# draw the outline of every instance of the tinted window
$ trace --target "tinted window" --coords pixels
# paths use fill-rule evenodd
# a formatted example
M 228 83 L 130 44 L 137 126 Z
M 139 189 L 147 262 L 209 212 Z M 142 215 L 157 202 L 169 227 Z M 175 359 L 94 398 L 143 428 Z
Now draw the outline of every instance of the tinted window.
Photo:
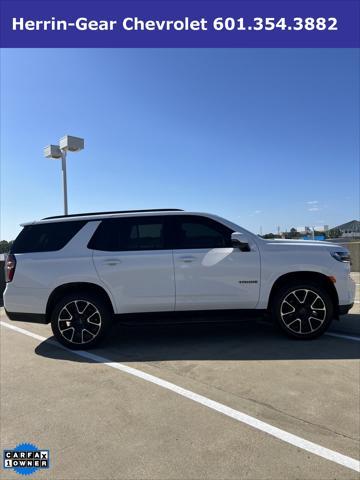
M 94 234 L 88 245 L 88 248 L 106 251 L 123 251 L 146 250 L 157 250 L 166 248 L 164 234 L 164 221 L 163 217 L 153 216 L 155 217 L 126 218 L 122 218 L 107 220 L 103 220 Z
M 12 253 L 19 253 L 42 252 L 61 250 L 85 224 L 87 221 L 71 221 L 69 222 L 63 222 L 47 223 L 25 226 L 14 242 L 11 249 Z
M 231 236 L 232 230 L 225 226 L 211 219 L 198 216 L 186 216 L 180 215 L 173 218 L 173 227 L 172 231 L 173 241 L 173 245 L 175 249 L 186 249 L 231 247 Z

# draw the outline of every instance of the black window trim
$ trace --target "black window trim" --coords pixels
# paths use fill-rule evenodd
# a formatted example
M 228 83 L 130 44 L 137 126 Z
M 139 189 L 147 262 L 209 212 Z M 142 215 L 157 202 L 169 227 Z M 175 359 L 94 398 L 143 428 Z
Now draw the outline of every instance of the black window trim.
M 208 224 L 209 227 L 218 227 L 219 232 L 230 236 L 234 230 L 220 222 L 210 217 L 204 215 L 188 214 L 180 215 L 164 215 L 148 216 L 150 215 L 127 217 L 120 217 L 104 219 L 101 219 L 98 226 L 88 242 L 87 247 L 89 250 L 101 252 L 140 252 L 149 251 L 153 252 L 179 250 L 203 250 L 217 248 L 228 248 L 232 246 L 230 242 L 228 246 L 222 247 L 184 247 L 180 248 L 176 246 L 176 240 L 174 236 L 176 227 L 175 223 L 185 219 L 197 220 L 201 223 Z M 115 223 L 119 221 L 126 220 L 142 221 L 146 219 L 149 223 L 160 218 L 164 223 L 164 248 L 154 249 L 139 249 L 117 250 L 93 248 L 92 244 L 96 239 L 97 232 L 103 223 Z

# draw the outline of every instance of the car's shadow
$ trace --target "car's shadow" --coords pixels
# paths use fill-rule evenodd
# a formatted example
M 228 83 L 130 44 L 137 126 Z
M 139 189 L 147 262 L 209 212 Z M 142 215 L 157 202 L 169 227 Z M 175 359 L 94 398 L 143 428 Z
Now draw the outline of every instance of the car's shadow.
M 280 360 L 360 359 L 360 342 L 325 335 L 318 339 L 307 341 L 294 340 L 286 337 L 276 328 L 272 324 L 252 319 L 251 321 L 235 323 L 230 322 L 205 324 L 128 326 L 115 324 L 109 336 L 99 348 L 94 349 L 90 352 L 114 362 L 150 362 L 154 361 L 211 360 L 227 361 Z M 81 362 L 91 362 L 91 359 L 76 355 L 67 349 L 54 348 L 54 338 L 51 342 L 45 341 L 38 345 L 35 350 L 37 354 L 48 358 L 59 359 Z M 360 314 L 347 315 L 349 323 L 360 324 Z M 336 329 L 336 320 L 332 329 Z

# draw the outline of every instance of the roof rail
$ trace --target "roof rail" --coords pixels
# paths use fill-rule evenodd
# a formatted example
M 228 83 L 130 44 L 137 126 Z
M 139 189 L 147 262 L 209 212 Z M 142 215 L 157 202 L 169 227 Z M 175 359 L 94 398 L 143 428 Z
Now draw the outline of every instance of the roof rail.
M 42 220 L 53 219 L 61 218 L 74 217 L 86 216 L 99 215 L 115 214 L 128 213 L 154 212 L 171 211 L 185 211 L 181 209 L 170 208 L 166 209 L 155 209 L 133 210 L 113 211 L 97 212 L 93 212 L 83 213 L 64 215 L 52 216 L 43 218 Z

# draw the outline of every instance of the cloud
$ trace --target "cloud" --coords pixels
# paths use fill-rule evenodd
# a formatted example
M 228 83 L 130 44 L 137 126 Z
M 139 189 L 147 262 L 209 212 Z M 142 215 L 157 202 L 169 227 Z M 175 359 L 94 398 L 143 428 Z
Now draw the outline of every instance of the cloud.
M 320 211 L 321 209 L 319 205 L 319 201 L 317 200 L 306 201 L 307 209 L 309 212 L 313 212 Z
M 250 214 L 249 212 L 249 216 L 253 216 L 258 215 L 262 213 L 262 210 L 256 210 L 252 211 Z

